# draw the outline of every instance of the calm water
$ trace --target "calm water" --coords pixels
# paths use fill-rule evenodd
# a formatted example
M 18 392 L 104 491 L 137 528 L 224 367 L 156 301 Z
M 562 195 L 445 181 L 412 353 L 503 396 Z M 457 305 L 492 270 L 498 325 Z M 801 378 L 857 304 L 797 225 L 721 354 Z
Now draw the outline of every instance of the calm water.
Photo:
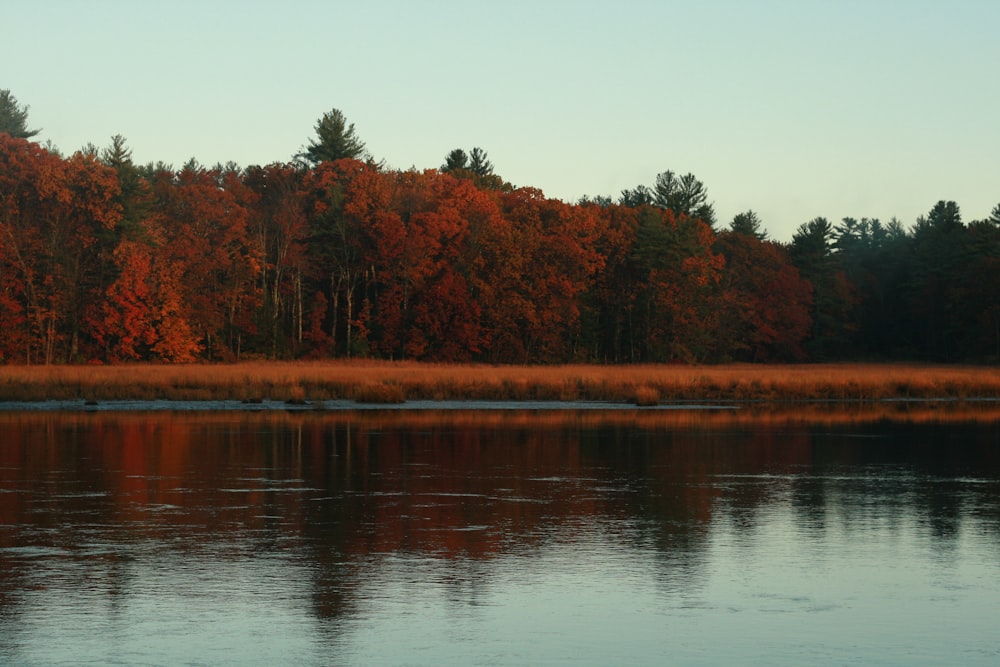
M 900 423 L 882 418 L 748 417 L 725 413 L 589 411 L 237 413 L 0 413 L 0 664 L 41 665 L 745 664 L 1000 665 L 1000 426 L 997 421 Z

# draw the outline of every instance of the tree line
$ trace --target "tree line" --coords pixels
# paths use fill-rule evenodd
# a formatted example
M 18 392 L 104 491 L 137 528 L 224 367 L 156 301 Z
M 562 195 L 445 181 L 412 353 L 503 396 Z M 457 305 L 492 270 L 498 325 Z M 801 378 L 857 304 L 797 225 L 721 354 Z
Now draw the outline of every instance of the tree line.
M 460 362 L 523 363 L 751 362 L 886 359 L 996 362 L 1000 352 L 1000 204 L 987 219 L 964 223 L 955 202 L 939 201 L 908 230 L 898 221 L 847 218 L 835 225 L 821 217 L 802 224 L 789 244 L 770 240 L 759 217 L 749 210 L 721 228 L 704 185 L 692 174 L 660 173 L 653 184 L 623 191 L 618 199 L 595 197 L 567 203 L 503 181 L 481 148 L 452 150 L 438 169 L 396 170 L 374 161 L 343 114 L 335 109 L 318 119 L 315 138 L 292 161 L 261 166 L 135 164 L 121 135 L 103 149 L 89 146 L 67 157 L 31 141 L 26 112 L 7 91 L 0 91 L 0 359 L 7 363 L 123 362 L 360 357 Z

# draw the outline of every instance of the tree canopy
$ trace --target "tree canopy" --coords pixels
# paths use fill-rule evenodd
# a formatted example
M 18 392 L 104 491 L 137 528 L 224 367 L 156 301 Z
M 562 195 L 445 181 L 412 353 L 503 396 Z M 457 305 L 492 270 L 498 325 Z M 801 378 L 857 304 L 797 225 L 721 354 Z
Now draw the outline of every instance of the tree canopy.
M 654 184 L 623 191 L 618 203 L 601 196 L 566 204 L 530 187 L 515 188 L 497 175 L 484 149 L 452 150 L 439 169 L 392 170 L 370 160 L 353 127 L 336 108 L 317 122 L 317 138 L 295 161 L 243 168 L 231 163 L 207 167 L 192 158 L 178 170 L 161 162 L 136 166 L 125 138 L 116 134 L 104 149 L 91 145 L 67 157 L 7 131 L 0 137 L 0 363 L 235 360 L 243 358 L 369 357 L 490 363 L 800 361 L 879 359 L 1000 362 L 1000 203 L 984 218 L 966 224 L 956 201 L 939 200 L 908 229 L 897 219 L 815 217 L 799 227 L 790 243 L 772 242 L 754 210 L 736 214 L 727 230 L 716 230 L 706 187 L 691 174 L 659 173 Z M 8 94 L 5 99 L 25 134 L 26 110 Z

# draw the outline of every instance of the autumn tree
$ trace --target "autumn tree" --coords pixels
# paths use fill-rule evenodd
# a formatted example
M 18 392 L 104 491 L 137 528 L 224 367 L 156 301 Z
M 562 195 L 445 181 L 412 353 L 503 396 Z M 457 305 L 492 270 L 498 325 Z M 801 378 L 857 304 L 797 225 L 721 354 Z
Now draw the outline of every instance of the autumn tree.
M 377 321 L 384 352 L 406 358 L 468 361 L 480 353 L 488 341 L 482 321 L 482 300 L 475 290 L 480 285 L 477 260 L 481 257 L 478 246 L 487 227 L 495 223 L 497 208 L 492 198 L 469 181 L 431 171 L 419 173 L 411 171 L 394 178 L 392 210 L 384 212 L 377 221 L 378 271 L 380 289 Z
M 87 315 L 94 304 L 102 300 L 111 275 L 107 270 L 111 255 L 117 243 L 122 217 L 122 198 L 116 172 L 99 161 L 96 153 L 77 152 L 65 161 L 67 184 L 72 193 L 72 200 L 78 210 L 75 226 L 75 238 L 72 242 L 74 256 L 68 259 L 72 268 L 69 274 L 67 292 L 71 295 L 72 305 L 69 309 L 69 359 L 92 358 L 99 356 L 97 350 L 90 349 Z
M 96 270 L 101 232 L 117 225 L 120 215 L 114 200 L 118 190 L 114 172 L 99 163 L 91 156 L 78 153 L 66 161 L 35 144 L 3 134 L 0 138 L 0 237 L 2 256 L 1 274 L 11 273 L 14 280 L 0 278 L 11 290 L 4 299 L 14 318 L 29 328 L 21 338 L 28 345 L 16 355 L 28 362 L 50 363 L 75 359 L 79 353 L 85 310 L 94 297 L 90 276 Z M 14 307 L 11 301 L 20 301 L 20 307 Z
M 159 322 L 156 317 L 155 270 L 154 246 L 147 242 L 123 238 L 114 251 L 111 260 L 117 271 L 116 277 L 107 288 L 103 298 L 90 313 L 90 329 L 97 342 L 103 349 L 105 359 L 110 361 L 146 359 L 159 339 L 158 326 Z
M 799 275 L 785 248 L 778 244 L 760 239 L 749 227 L 747 232 L 735 231 L 721 232 L 717 238 L 715 247 L 726 259 L 721 282 L 722 293 L 720 319 L 715 333 L 720 350 L 720 358 L 751 362 L 802 361 L 806 356 L 803 345 L 811 329 L 810 309 L 812 304 L 812 286 Z
M 174 174 L 163 172 L 158 176 L 154 189 L 158 213 L 162 221 L 157 231 L 163 238 L 157 260 L 162 264 L 156 275 L 162 281 L 164 315 L 175 325 L 169 329 L 178 336 L 192 334 L 211 358 L 229 359 L 237 356 L 252 319 L 250 315 L 259 297 L 257 289 L 260 259 L 248 236 L 248 207 L 253 205 L 254 194 L 234 177 L 224 177 L 218 171 L 205 169 L 190 161 L 181 171 Z M 190 341 L 183 341 L 170 349 L 191 349 Z M 161 336 L 160 348 L 169 345 Z
M 599 220 L 594 246 L 602 260 L 602 265 L 584 299 L 585 333 L 588 337 L 592 360 L 614 362 L 638 362 L 641 358 L 640 346 L 637 337 L 637 306 L 643 279 L 632 256 L 638 226 L 639 210 L 629 207 L 611 205 L 610 201 L 606 203 L 582 204 L 593 209 Z
M 250 210 L 249 229 L 250 240 L 262 262 L 259 276 L 262 299 L 260 310 L 257 314 L 264 350 L 272 358 L 287 354 L 289 343 L 294 350 L 302 345 L 305 331 L 305 306 L 304 281 L 308 271 L 307 256 L 308 223 L 302 184 L 306 175 L 305 170 L 293 165 L 274 164 L 264 167 L 249 167 L 243 182 L 256 194 L 256 205 Z M 314 335 L 320 335 L 321 325 L 314 330 Z
M 493 282 L 494 288 L 484 306 L 491 333 L 495 358 L 501 361 L 568 361 L 582 353 L 581 304 L 604 260 L 594 248 L 600 223 L 598 213 L 591 207 L 576 207 L 544 197 L 539 190 L 522 188 L 500 196 L 501 212 L 510 225 L 497 240 L 509 245 L 510 252 L 505 260 L 501 253 L 499 271 Z
M 54 172 L 57 164 L 53 157 L 36 144 L 0 133 L 0 319 L 4 323 L 0 330 L 0 360 L 31 363 L 39 359 L 38 329 L 45 319 L 41 301 L 39 266 L 43 244 L 39 230 L 29 222 L 32 216 L 38 216 L 48 194 L 39 190 L 39 174 L 45 171 Z M 43 162 L 48 169 L 41 168 Z
M 122 313 L 111 312 L 119 305 L 133 313 L 136 303 L 127 303 L 130 297 L 123 291 L 133 288 L 144 291 L 133 282 L 126 288 L 122 282 L 112 293 L 111 289 L 119 279 L 124 268 L 134 265 L 127 258 L 134 247 L 122 248 L 123 244 L 146 243 L 144 224 L 152 200 L 149 184 L 140 174 L 138 167 L 132 161 L 132 153 L 121 134 L 111 137 L 111 144 L 103 150 L 94 151 L 102 164 L 114 170 L 118 183 L 118 192 L 114 202 L 121 212 L 119 223 L 112 229 L 102 229 L 98 236 L 97 259 L 97 270 L 90 275 L 91 289 L 104 297 L 90 304 L 84 316 L 86 327 L 101 349 L 100 356 L 107 359 L 138 358 L 143 353 L 132 346 L 132 342 L 142 337 L 118 337 L 131 322 Z M 151 254 L 146 252 L 142 261 L 149 261 Z M 121 341 L 129 339 L 122 348 Z
M 321 319 L 328 323 L 327 330 L 336 349 L 347 356 L 355 356 L 368 343 L 362 338 L 355 338 L 355 331 L 359 326 L 358 295 L 364 293 L 366 275 L 372 264 L 372 239 L 370 232 L 374 218 L 385 208 L 388 194 L 378 171 L 373 165 L 354 160 L 344 159 L 320 164 L 308 173 L 303 182 L 308 229 L 309 260 L 313 274 L 313 285 L 324 294 L 323 305 L 328 305 L 331 313 Z

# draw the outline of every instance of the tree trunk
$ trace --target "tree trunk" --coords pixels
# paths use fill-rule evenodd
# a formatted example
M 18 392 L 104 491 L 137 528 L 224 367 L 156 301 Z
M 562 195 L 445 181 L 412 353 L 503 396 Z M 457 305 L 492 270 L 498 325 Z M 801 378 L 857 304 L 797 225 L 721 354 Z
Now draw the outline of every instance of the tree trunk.
M 331 335 L 332 347 L 335 352 L 337 348 L 337 327 L 339 319 L 339 284 L 331 279 L 332 316 Z
M 302 286 L 302 279 L 301 272 L 297 272 L 295 280 L 295 296 L 297 305 L 296 310 L 296 336 L 297 344 L 301 346 L 303 335 L 303 309 Z
M 353 307 L 353 297 L 354 287 L 349 285 L 345 291 L 347 312 L 346 315 L 346 353 L 349 359 L 352 355 L 352 329 Z

